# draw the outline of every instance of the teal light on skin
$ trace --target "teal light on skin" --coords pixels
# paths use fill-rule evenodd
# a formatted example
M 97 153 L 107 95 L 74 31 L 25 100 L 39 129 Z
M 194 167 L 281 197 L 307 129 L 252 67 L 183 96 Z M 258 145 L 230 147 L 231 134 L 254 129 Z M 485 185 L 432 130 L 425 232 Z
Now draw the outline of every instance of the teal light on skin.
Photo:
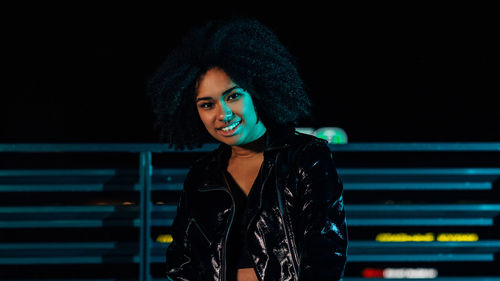
M 233 148 L 246 145 L 260 138 L 266 132 L 266 128 L 260 119 L 258 122 L 257 116 L 251 94 L 235 84 L 227 74 L 221 68 L 212 68 L 203 75 L 199 84 L 195 100 L 200 119 L 211 136 L 218 141 L 234 147 Z M 234 134 L 226 135 L 219 129 L 232 123 L 239 123 L 235 130 Z

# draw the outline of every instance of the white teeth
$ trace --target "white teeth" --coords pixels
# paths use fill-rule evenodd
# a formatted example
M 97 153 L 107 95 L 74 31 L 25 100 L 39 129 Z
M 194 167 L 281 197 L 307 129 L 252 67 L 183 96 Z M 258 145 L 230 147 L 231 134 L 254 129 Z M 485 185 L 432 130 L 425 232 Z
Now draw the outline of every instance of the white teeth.
M 235 128 L 240 122 L 240 121 L 237 122 L 229 126 L 222 129 L 221 130 L 225 131 L 229 131 Z

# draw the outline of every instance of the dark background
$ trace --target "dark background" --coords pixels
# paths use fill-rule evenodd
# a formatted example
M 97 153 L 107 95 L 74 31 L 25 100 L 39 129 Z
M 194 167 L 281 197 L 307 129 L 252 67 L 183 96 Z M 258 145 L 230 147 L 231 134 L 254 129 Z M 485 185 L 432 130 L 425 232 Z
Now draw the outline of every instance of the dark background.
M 2 9 L 3 43 L 2 59 L 3 77 L 0 104 L 0 143 L 158 142 L 158 134 L 152 129 L 153 119 L 149 103 L 144 93 L 145 82 L 162 60 L 190 27 L 203 23 L 210 19 L 240 15 L 254 16 L 273 29 L 299 62 L 299 70 L 309 88 L 315 111 L 312 121 L 301 125 L 311 127 L 338 126 L 347 131 L 349 142 L 500 141 L 500 113 L 496 98 L 500 92 L 498 84 L 498 17 L 491 6 L 444 4 L 440 6 L 409 4 L 398 6 L 386 4 L 349 6 L 315 6 L 302 3 L 296 6 L 271 6 L 248 1 L 245 6 L 200 6 L 193 3 L 189 7 L 150 5 L 117 5 L 112 7 L 59 4 L 34 6 L 27 3 Z

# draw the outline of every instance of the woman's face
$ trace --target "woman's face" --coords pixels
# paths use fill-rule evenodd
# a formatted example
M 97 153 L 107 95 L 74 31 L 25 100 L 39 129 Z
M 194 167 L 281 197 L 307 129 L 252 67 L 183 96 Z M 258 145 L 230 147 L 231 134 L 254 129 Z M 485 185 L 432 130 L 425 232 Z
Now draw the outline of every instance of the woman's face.
M 210 135 L 219 141 L 229 145 L 243 145 L 254 141 L 262 136 L 267 131 L 264 125 L 260 120 L 257 124 L 257 116 L 250 93 L 247 92 L 231 81 L 230 77 L 221 68 L 212 68 L 203 75 L 200 81 L 195 101 L 200 118 Z

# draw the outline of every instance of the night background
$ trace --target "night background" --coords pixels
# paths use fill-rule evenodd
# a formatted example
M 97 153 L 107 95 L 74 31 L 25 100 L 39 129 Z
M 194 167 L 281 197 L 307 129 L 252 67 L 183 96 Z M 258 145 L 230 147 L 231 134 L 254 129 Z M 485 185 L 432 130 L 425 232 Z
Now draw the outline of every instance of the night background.
M 500 139 L 498 10 L 483 4 L 430 3 L 425 5 L 415 2 L 396 5 L 385 3 L 322 6 L 303 2 L 272 5 L 246 1 L 235 5 L 221 6 L 190 3 L 93 5 L 52 3 L 4 5 L 1 10 L 2 74 L 0 105 L 0 280 L 123 280 L 158 281 L 166 279 L 165 250 L 172 241 L 171 226 L 186 174 L 192 163 L 212 149 L 178 152 L 159 145 L 159 133 L 153 130 L 153 116 L 150 102 L 145 94 L 146 82 L 170 51 L 179 44 L 185 32 L 212 19 L 245 16 L 254 17 L 272 29 L 296 59 L 313 105 L 313 117 L 299 127 L 341 127 L 347 134 L 349 144 L 330 144 L 336 166 L 343 183 L 349 240 L 345 281 L 360 281 L 366 278 L 401 280 L 418 276 L 439 281 L 500 281 Z
M 308 127 L 337 126 L 347 131 L 349 142 L 500 141 L 500 112 L 497 105 L 498 86 L 498 20 L 491 7 L 475 5 L 403 5 L 338 6 L 325 7 L 315 6 L 263 7 L 256 4 L 249 7 L 230 7 L 198 6 L 194 9 L 139 5 L 109 7 L 74 5 L 63 6 L 20 6 L 4 10 L 3 43 L 3 74 L 0 138 L 2 143 L 59 142 L 81 143 L 86 142 L 158 142 L 158 134 L 152 128 L 153 120 L 149 102 L 144 93 L 146 80 L 189 28 L 211 19 L 242 15 L 255 17 L 273 29 L 297 60 L 314 106 L 312 121 L 301 125 Z

